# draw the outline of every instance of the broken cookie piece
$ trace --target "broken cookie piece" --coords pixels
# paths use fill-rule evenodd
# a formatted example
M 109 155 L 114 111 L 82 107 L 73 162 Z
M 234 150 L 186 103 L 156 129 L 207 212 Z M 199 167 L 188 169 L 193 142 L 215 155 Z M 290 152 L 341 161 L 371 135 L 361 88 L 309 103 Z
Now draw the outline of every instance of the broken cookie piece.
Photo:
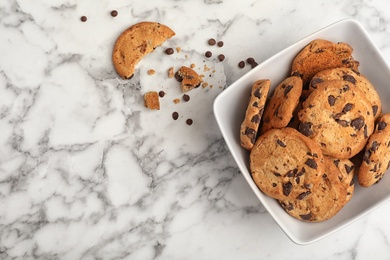
M 180 83 L 181 81 L 181 90 L 184 92 L 190 91 L 191 89 L 199 87 L 200 85 L 203 81 L 201 76 L 197 74 L 194 70 L 188 67 L 183 66 L 175 73 L 175 77 Z
M 144 95 L 145 108 L 146 107 L 153 110 L 160 110 L 159 95 L 156 91 L 152 91 L 147 93 Z

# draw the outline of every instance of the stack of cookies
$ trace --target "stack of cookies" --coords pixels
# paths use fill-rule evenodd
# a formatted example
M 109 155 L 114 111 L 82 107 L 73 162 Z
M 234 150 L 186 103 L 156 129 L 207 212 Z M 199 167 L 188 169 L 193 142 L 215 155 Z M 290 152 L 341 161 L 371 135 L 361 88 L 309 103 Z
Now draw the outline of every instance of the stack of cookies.
M 369 187 L 380 181 L 389 166 L 390 156 L 390 120 L 390 114 L 383 114 L 380 98 L 373 85 L 358 71 L 359 63 L 352 56 L 353 48 L 345 43 L 334 43 L 320 38 L 311 42 L 301 50 L 292 62 L 291 74 L 274 89 L 273 93 L 269 93 L 271 84 L 270 80 L 262 79 L 255 82 L 252 87 L 249 103 L 240 130 L 241 146 L 250 151 L 250 168 L 253 179 L 259 189 L 267 195 L 276 199 L 289 215 L 304 221 L 317 222 L 326 220 L 337 214 L 352 197 L 354 190 L 354 176 L 356 175 L 360 185 L 364 187 Z

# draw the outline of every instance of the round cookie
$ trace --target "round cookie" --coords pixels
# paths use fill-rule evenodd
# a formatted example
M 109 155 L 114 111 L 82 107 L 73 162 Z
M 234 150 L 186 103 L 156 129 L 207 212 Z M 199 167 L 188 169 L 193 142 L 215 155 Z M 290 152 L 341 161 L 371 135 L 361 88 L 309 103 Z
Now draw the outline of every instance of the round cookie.
M 342 159 L 351 158 L 364 148 L 366 142 L 374 129 L 374 119 L 370 102 L 365 98 L 363 93 L 350 82 L 339 80 L 327 81 L 317 84 L 317 89 L 311 93 L 302 105 L 303 109 L 298 114 L 300 122 L 299 131 L 305 135 L 311 138 L 321 147 L 323 154 Z
M 350 45 L 341 42 L 337 43 L 321 39 L 317 39 L 312 41 L 301 50 L 294 59 L 292 64 L 291 75 L 298 75 L 302 77 L 304 88 L 306 88 L 313 76 L 317 73 L 323 70 L 332 68 L 343 67 L 353 68 L 354 70 L 358 70 L 359 62 L 354 60 L 352 56 L 353 49 Z
M 379 119 L 374 132 L 370 137 L 366 145 L 365 150 L 358 174 L 358 179 L 360 186 L 365 187 L 369 187 L 376 183 L 380 182 L 389 166 L 390 158 L 390 114 L 383 114 Z
M 250 98 L 246 111 L 245 117 L 241 125 L 240 132 L 240 136 L 241 146 L 248 150 L 251 150 L 256 140 L 257 135 L 265 104 L 271 83 L 270 80 L 265 79 L 263 80 L 257 80 L 252 86 Z
M 250 168 L 253 179 L 259 189 L 269 196 L 276 199 L 295 199 L 310 194 L 316 185 L 320 182 L 324 169 L 324 159 L 320 148 L 313 141 L 292 128 L 283 128 L 281 129 L 271 129 L 259 137 L 252 149 L 250 155 Z
M 379 117 L 381 113 L 382 107 L 379 95 L 375 88 L 367 78 L 359 72 L 349 68 L 340 67 L 341 68 L 330 69 L 318 72 L 310 81 L 309 90 L 311 91 L 316 89 L 316 85 L 324 81 L 329 80 L 343 80 L 348 81 L 352 83 L 364 93 L 366 98 L 370 101 L 375 119 Z
M 264 111 L 263 120 L 261 129 L 261 133 L 265 133 L 267 131 L 272 128 L 282 128 L 287 126 L 293 116 L 293 113 L 298 104 L 302 91 L 302 79 L 296 76 L 291 76 L 282 81 L 275 89 L 273 94 L 269 101 L 268 101 Z
M 168 39 L 175 35 L 175 32 L 165 25 L 155 22 L 140 22 L 128 28 L 120 34 L 115 43 L 112 55 L 112 58 L 115 69 L 120 76 L 125 79 L 131 78 L 134 73 L 136 64 L 146 55 L 162 44 Z

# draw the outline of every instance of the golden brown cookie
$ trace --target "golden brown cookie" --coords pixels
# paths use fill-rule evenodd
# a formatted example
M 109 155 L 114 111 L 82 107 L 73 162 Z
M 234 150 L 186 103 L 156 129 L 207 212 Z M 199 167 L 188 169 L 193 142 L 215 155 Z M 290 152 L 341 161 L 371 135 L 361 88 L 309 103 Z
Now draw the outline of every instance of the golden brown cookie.
M 261 119 L 264 109 L 265 102 L 266 102 L 271 82 L 265 78 L 264 80 L 257 80 L 253 85 L 251 91 L 250 99 L 247 107 L 245 117 L 241 125 L 240 136 L 241 146 L 248 150 L 251 150 L 256 140 L 257 135 Z
M 158 110 L 160 109 L 159 96 L 157 92 L 153 91 L 149 92 L 144 95 L 144 101 L 145 107 L 146 107 L 153 110 Z
M 367 78 L 359 72 L 349 68 L 340 67 L 342 68 L 337 68 L 325 70 L 317 73 L 310 81 L 309 90 L 315 89 L 317 84 L 327 80 L 343 80 L 348 81 L 352 83 L 364 93 L 366 98 L 370 101 L 375 119 L 379 117 L 381 113 L 382 107 L 379 95 L 375 88 Z
M 374 132 L 370 137 L 366 145 L 365 150 L 358 174 L 358 179 L 360 186 L 369 187 L 376 183 L 380 182 L 389 166 L 390 158 L 390 114 L 385 114 L 380 117 Z
M 125 79 L 131 78 L 135 71 L 135 67 L 142 58 L 149 53 L 162 44 L 168 39 L 175 35 L 175 32 L 165 25 L 155 22 L 140 22 L 130 27 L 120 34 L 115 43 L 112 55 L 112 58 L 115 69 L 120 76 Z
M 200 85 L 203 81 L 201 76 L 197 74 L 194 70 L 188 67 L 182 66 L 175 74 L 175 79 L 176 77 L 177 81 L 181 82 L 181 89 L 184 93 L 185 92 L 189 91 L 200 86 Z
M 326 69 L 341 67 L 347 67 L 358 71 L 359 62 L 354 60 L 352 56 L 353 49 L 350 45 L 341 42 L 337 43 L 321 39 L 316 39 L 311 42 L 300 51 L 294 59 L 292 65 L 292 70 L 291 75 L 298 75 L 302 77 L 303 83 L 305 89 L 314 75 L 319 72 Z
M 317 84 L 317 88 L 309 96 L 302 105 L 303 109 L 298 114 L 300 122 L 299 131 L 305 135 L 313 139 L 321 148 L 324 154 L 337 158 L 350 158 L 357 154 L 364 146 L 374 129 L 374 119 L 370 102 L 364 97 L 364 93 L 355 87 L 352 83 L 341 80 L 335 80 L 331 81 L 327 81 Z
M 281 129 L 271 129 L 259 137 L 251 151 L 250 156 L 250 168 L 253 180 L 261 191 L 273 198 L 281 200 L 302 198 L 312 193 L 313 188 L 320 182 L 324 169 L 324 159 L 320 147 L 313 141 L 292 128 L 283 128 Z
M 302 79 L 296 76 L 291 76 L 282 81 L 275 89 L 269 101 L 268 101 L 264 111 L 263 121 L 261 129 L 261 133 L 265 133 L 267 131 L 272 128 L 282 128 L 287 126 L 293 116 L 293 113 L 298 104 L 302 91 Z

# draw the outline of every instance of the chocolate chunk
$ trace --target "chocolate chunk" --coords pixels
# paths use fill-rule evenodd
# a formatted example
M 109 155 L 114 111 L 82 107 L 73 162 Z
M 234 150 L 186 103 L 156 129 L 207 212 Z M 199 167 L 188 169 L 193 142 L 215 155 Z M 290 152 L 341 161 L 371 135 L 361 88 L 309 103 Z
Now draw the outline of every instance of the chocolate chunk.
M 260 99 L 262 95 L 260 91 L 260 89 L 256 89 L 255 93 L 254 91 L 254 96 Z
M 255 62 L 254 58 L 250 57 L 249 58 L 248 57 L 246 61 L 250 64 L 253 64 L 251 63 Z
M 281 175 L 281 174 L 277 172 L 273 172 L 273 173 L 276 177 L 280 177 Z
M 336 100 L 334 96 L 333 95 L 329 95 L 328 98 L 328 102 L 330 106 L 334 106 Z
M 312 218 L 312 214 L 310 213 L 303 215 L 299 215 L 302 220 L 306 220 L 307 221 L 311 219 Z
M 159 91 L 159 95 L 161 98 L 165 96 L 165 92 L 163 91 Z
M 305 191 L 307 192 L 304 192 L 298 195 L 297 198 L 298 200 L 302 200 L 308 197 L 311 193 L 310 191 Z
M 335 119 L 335 121 L 339 124 L 344 127 L 348 127 L 349 125 L 348 121 L 339 119 Z
M 355 128 L 356 130 L 360 130 L 364 125 L 364 119 L 362 118 L 355 118 L 357 119 L 353 119 L 351 122 L 351 126 Z
M 280 106 L 281 105 L 277 106 L 274 112 L 274 116 L 276 116 L 277 117 L 279 113 Z
M 311 130 L 312 126 L 312 123 L 308 122 L 304 122 L 306 123 L 300 123 L 298 129 L 303 135 L 307 136 L 311 136 L 313 133 L 312 128 Z
M 178 70 L 175 74 L 175 77 L 178 82 L 182 82 L 183 80 L 183 75 L 182 77 L 181 72 L 180 74 Z
M 183 95 L 183 100 L 187 102 L 190 100 L 190 96 L 186 94 Z
M 348 103 L 344 106 L 344 107 L 342 111 L 344 113 L 346 113 L 352 110 L 354 106 L 354 104 Z
M 319 78 L 313 78 L 310 83 L 312 88 L 317 89 L 317 84 L 324 82 L 323 79 Z
M 276 183 L 272 183 L 272 186 L 275 187 L 278 185 Z
M 376 106 L 372 106 L 373 112 L 374 117 L 377 113 L 378 111 L 378 106 L 374 105 Z
M 212 46 L 214 46 L 216 44 L 216 40 L 212 38 L 208 40 L 208 44 Z
M 313 169 L 317 169 L 317 164 L 315 160 L 310 158 L 305 162 L 306 165 Z
M 343 80 L 350 82 L 354 84 L 356 84 L 356 79 L 351 75 L 347 75 L 349 74 L 343 76 Z
M 258 102 L 254 102 L 252 105 L 253 107 L 257 107 L 258 109 Z
M 371 148 L 369 149 L 374 152 L 377 150 L 380 145 L 381 144 L 376 141 L 375 140 L 372 144 Z
M 346 171 L 348 174 L 354 169 L 354 165 L 348 166 L 350 165 L 345 164 L 344 167 Z
M 116 10 L 112 10 L 110 14 L 111 14 L 112 17 L 116 17 L 118 15 L 118 11 Z
M 353 186 L 354 184 L 354 179 L 352 178 L 350 182 L 349 186 Z
M 222 54 L 220 54 L 219 56 L 218 54 L 218 59 L 219 61 L 223 61 L 225 58 L 226 57 Z
M 174 51 L 173 48 L 167 48 L 165 51 L 166 54 L 171 55 L 175 52 Z
M 282 147 L 284 147 L 282 148 L 286 147 L 286 144 L 280 140 L 278 138 L 277 140 L 277 144 Z
M 240 61 L 238 64 L 239 69 L 240 68 L 244 68 L 245 66 L 245 62 L 244 61 Z
M 87 21 L 87 17 L 85 16 L 81 16 L 80 19 L 82 22 L 86 22 Z
M 293 87 L 292 85 L 287 85 L 286 87 L 285 85 L 284 93 L 284 97 L 286 97 L 289 92 L 290 92 Z
M 288 183 L 285 183 L 282 185 L 283 189 L 283 193 L 286 197 L 287 196 L 291 193 L 293 186 L 291 182 L 286 182 Z
M 387 123 L 386 122 L 380 121 L 378 124 L 378 129 L 379 131 L 383 130 L 387 127 Z
M 224 42 L 223 41 L 219 41 L 217 44 L 218 47 L 222 47 L 224 44 Z
M 341 159 L 337 159 L 333 160 L 333 162 L 334 163 L 336 167 L 338 167 L 340 160 Z
M 209 58 L 212 56 L 212 52 L 210 51 L 206 51 L 205 54 L 206 57 Z
M 302 167 L 301 171 L 300 171 L 295 175 L 298 177 L 303 176 L 301 175 L 305 174 L 306 171 L 304 167 Z
M 368 132 L 367 125 L 364 125 L 364 138 L 366 138 L 366 140 L 369 136 L 368 137 Z
M 370 159 L 369 161 L 371 155 L 371 151 L 370 150 L 366 150 L 363 156 L 362 160 L 366 162 L 368 165 L 370 161 Z
M 173 112 L 172 114 L 172 118 L 175 120 L 177 120 L 179 115 L 178 112 Z
M 187 125 L 192 125 L 193 124 L 193 120 L 191 119 L 187 119 L 186 121 Z
M 253 116 L 251 120 L 252 123 L 256 123 L 256 124 L 260 123 L 260 116 L 257 114 Z

